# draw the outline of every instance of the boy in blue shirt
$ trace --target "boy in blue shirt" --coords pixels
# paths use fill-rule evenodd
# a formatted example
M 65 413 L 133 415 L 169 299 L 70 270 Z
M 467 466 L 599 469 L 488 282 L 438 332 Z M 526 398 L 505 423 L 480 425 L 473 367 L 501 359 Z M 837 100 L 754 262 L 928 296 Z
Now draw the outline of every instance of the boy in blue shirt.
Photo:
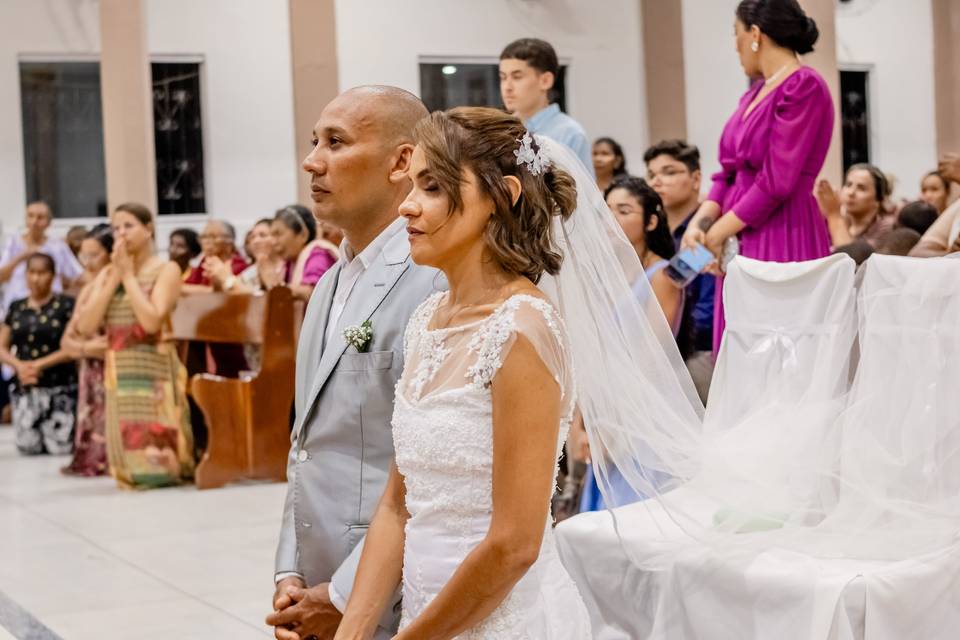
M 559 105 L 551 102 L 550 97 L 559 69 L 559 62 L 555 51 L 549 43 L 536 38 L 525 38 L 509 43 L 500 56 L 499 71 L 501 94 L 506 110 L 523 120 L 529 131 L 547 136 L 569 147 L 580 159 L 586 169 L 593 175 L 591 147 L 583 127 L 575 120 L 561 111 Z

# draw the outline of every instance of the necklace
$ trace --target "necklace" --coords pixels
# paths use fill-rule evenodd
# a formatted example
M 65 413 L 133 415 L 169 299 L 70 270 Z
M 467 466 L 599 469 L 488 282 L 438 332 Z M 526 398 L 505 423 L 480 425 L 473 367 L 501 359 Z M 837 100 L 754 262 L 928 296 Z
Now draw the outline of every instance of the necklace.
M 768 86 L 774 82 L 791 66 L 792 62 L 788 62 L 781 67 L 768 78 L 764 82 L 765 86 Z

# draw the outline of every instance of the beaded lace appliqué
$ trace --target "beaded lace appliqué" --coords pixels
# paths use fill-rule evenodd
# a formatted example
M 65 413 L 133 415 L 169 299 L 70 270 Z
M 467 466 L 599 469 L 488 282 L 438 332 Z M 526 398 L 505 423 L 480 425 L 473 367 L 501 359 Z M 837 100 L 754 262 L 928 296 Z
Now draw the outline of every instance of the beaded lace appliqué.
M 502 364 L 503 347 L 516 330 L 515 314 L 521 303 L 525 302 L 542 314 L 548 327 L 560 344 L 564 344 L 561 330 L 554 316 L 555 312 L 552 306 L 544 300 L 533 296 L 517 295 L 505 302 L 483 325 L 470 340 L 467 347 L 470 352 L 477 354 L 476 362 L 468 368 L 466 375 L 473 387 L 477 389 L 488 388 Z

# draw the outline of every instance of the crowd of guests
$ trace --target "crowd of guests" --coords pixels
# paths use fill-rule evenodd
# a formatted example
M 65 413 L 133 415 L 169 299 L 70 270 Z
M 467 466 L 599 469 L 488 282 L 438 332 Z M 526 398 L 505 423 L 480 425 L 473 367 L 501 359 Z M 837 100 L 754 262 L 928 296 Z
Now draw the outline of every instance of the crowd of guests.
M 277 286 L 288 286 L 297 298 L 307 299 L 318 280 L 338 259 L 339 233 L 318 225 L 308 208 L 290 205 L 257 222 L 246 235 L 242 250 L 237 246 L 235 229 L 228 221 L 211 219 L 199 233 L 186 227 L 170 233 L 167 258 L 157 253 L 154 216 L 146 207 L 132 202 L 118 206 L 108 222 L 90 228 L 72 227 L 62 241 L 49 233 L 53 212 L 45 202 L 32 202 L 26 207 L 25 230 L 7 239 L 0 260 L 0 282 L 4 324 L 0 325 L 0 363 L 4 364 L 0 398 L 14 429 L 17 449 L 24 454 L 72 455 L 63 473 L 82 476 L 113 475 L 122 486 L 145 488 L 175 484 L 191 479 L 199 451 L 186 392 L 188 356 L 183 360 L 166 334 L 173 311 L 180 297 L 216 291 L 231 294 L 255 293 Z M 199 370 L 223 373 L 235 355 L 226 345 L 198 345 L 201 354 Z
M 646 275 L 692 373 L 702 397 L 706 401 L 714 350 L 713 329 L 717 293 L 715 275 L 699 275 L 683 292 L 662 272 L 670 259 L 681 249 L 686 231 L 704 202 L 715 202 L 710 194 L 702 202 L 699 148 L 682 140 L 664 140 L 648 148 L 644 154 L 645 172 L 640 176 L 628 175 L 621 145 L 607 136 L 594 141 L 593 162 L 598 184 L 629 241 L 636 249 Z M 820 228 L 827 240 L 829 252 L 850 254 L 859 265 L 873 254 L 927 257 L 960 252 L 960 201 L 950 196 L 960 192 L 960 160 L 947 155 L 936 170 L 926 172 L 917 188 L 918 196 L 912 200 L 892 200 L 892 178 L 871 164 L 855 164 L 847 170 L 843 184 L 836 188 L 826 180 L 818 181 L 815 192 L 816 216 L 807 218 L 812 229 Z M 805 233 L 801 225 L 789 225 L 786 232 Z M 722 171 L 713 180 L 726 180 Z
M 598 185 L 640 260 L 647 280 L 675 336 L 702 400 L 706 403 L 714 362 L 725 329 L 722 292 L 724 264 L 735 255 L 776 262 L 804 261 L 844 252 L 861 264 L 874 253 L 926 258 L 960 252 L 960 200 L 954 200 L 960 184 L 960 154 L 946 154 L 935 168 L 924 173 L 913 200 L 893 201 L 893 178 L 871 163 L 849 166 L 839 187 L 816 177 L 821 174 L 832 135 L 834 116 L 832 100 L 826 84 L 816 71 L 800 63 L 800 55 L 811 52 L 819 34 L 797 5 L 793 19 L 782 10 L 772 15 L 763 2 L 740 2 L 736 22 L 737 51 L 746 75 L 755 79 L 726 123 L 718 145 L 720 170 L 714 174 L 706 197 L 701 198 L 701 176 L 698 148 L 685 140 L 665 140 L 650 147 L 644 154 L 645 171 L 630 176 L 621 144 L 607 136 L 593 141 L 592 162 Z M 676 252 L 703 244 L 716 260 L 682 291 L 663 271 Z M 578 506 L 581 511 L 605 508 L 588 467 Z M 582 425 L 573 425 L 569 448 L 575 460 L 589 461 L 590 453 Z M 641 496 L 617 495 L 621 504 Z M 613 482 L 613 493 L 632 491 Z
M 642 170 L 630 172 L 622 146 L 611 136 L 590 143 L 584 128 L 554 103 L 552 81 L 560 70 L 556 51 L 543 40 L 521 39 L 504 50 L 499 69 L 504 107 L 522 118 L 530 131 L 546 135 L 568 146 L 592 171 L 608 205 L 637 254 L 650 287 L 636 287 L 639 296 L 651 289 L 675 338 L 703 402 L 707 400 L 715 357 L 724 331 L 723 264 L 733 255 L 778 262 L 814 259 L 842 251 L 861 263 L 873 253 L 927 257 L 960 252 L 960 202 L 952 198 L 960 179 L 960 155 L 948 154 L 922 178 L 914 200 L 893 202 L 892 178 L 871 163 L 849 166 L 840 185 L 818 180 L 833 133 L 833 103 L 824 80 L 798 57 L 812 50 L 819 33 L 798 7 L 796 19 L 764 14 L 764 3 L 746 1 L 737 6 L 736 49 L 746 75 L 755 79 L 729 118 L 718 143 L 720 169 L 705 186 L 697 146 L 680 139 L 662 140 L 645 150 Z M 175 229 L 169 236 L 168 259 L 157 256 L 154 217 L 140 204 L 120 205 L 107 223 L 92 228 L 72 227 L 63 241 L 48 234 L 53 212 L 44 202 L 27 205 L 24 232 L 9 236 L 0 254 L 0 299 L 5 323 L 0 327 L 1 403 L 9 406 L 18 448 L 25 454 L 74 454 L 65 472 L 85 475 L 111 473 L 126 486 L 156 486 L 179 482 L 191 475 L 201 444 L 185 395 L 186 374 L 204 371 L 232 376 L 250 367 L 249 354 L 230 345 L 190 345 L 182 360 L 163 335 L 179 297 L 212 292 L 246 294 L 286 285 L 298 299 L 307 300 L 319 279 L 339 259 L 340 232 L 318 222 L 307 208 L 292 204 L 255 223 L 239 243 L 235 226 L 222 219 L 210 219 L 199 234 L 190 228 Z M 667 274 L 668 263 L 679 252 L 700 244 L 717 258 L 710 268 L 681 289 Z M 575 459 L 590 457 L 582 430 L 573 429 L 570 442 Z

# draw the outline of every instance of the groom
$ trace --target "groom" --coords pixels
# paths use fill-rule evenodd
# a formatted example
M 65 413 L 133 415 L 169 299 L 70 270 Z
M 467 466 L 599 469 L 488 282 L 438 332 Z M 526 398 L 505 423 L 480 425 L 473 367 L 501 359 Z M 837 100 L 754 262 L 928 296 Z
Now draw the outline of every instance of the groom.
M 300 336 L 296 364 L 296 417 L 288 466 L 288 488 L 276 560 L 274 611 L 267 619 L 279 640 L 332 639 L 351 590 L 362 539 L 382 492 L 394 454 L 391 428 L 394 388 L 403 368 L 403 333 L 410 315 L 435 288 L 437 272 L 411 263 L 408 236 L 397 209 L 412 187 L 407 171 L 414 146 L 412 135 L 414 125 L 428 113 L 419 98 L 397 87 L 366 86 L 345 91 L 325 107 L 314 130 L 315 146 L 302 165 L 311 176 L 314 217 L 342 229 L 344 237 L 340 261 L 323 276 L 310 299 Z M 396 611 L 386 612 L 381 633 L 397 626 Z M 354 337 L 349 344 L 343 332 L 370 326 L 371 332 L 349 331 Z

